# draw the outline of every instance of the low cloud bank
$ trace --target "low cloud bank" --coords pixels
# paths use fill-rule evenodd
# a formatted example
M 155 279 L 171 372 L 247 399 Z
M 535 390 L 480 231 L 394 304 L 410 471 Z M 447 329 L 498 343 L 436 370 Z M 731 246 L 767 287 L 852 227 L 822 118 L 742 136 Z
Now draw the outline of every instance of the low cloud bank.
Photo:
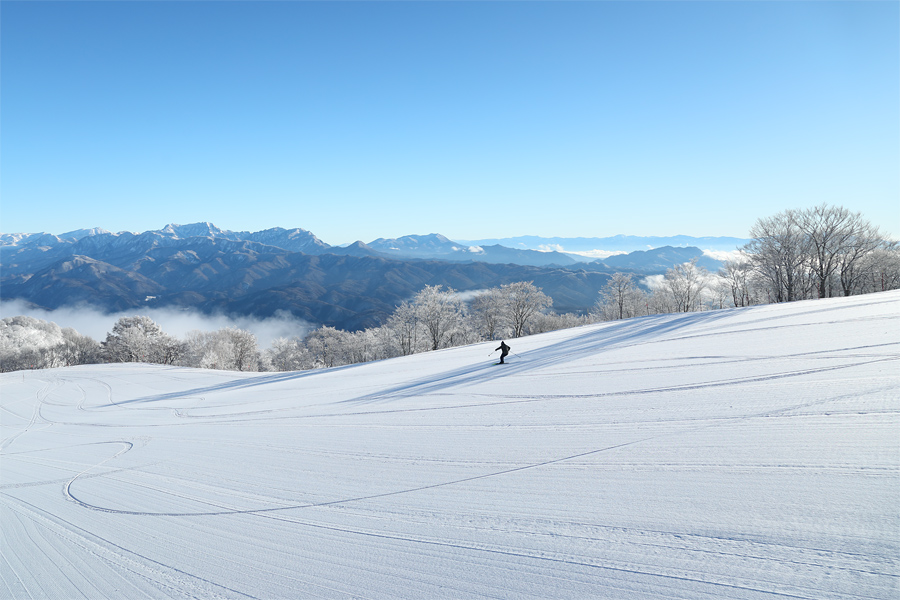
M 594 260 L 599 259 L 605 259 L 611 256 L 629 254 L 625 251 L 613 251 L 598 249 L 579 251 L 565 250 L 560 246 L 558 251 L 573 255 L 577 255 Z
M 663 287 L 665 278 L 664 279 L 664 275 L 659 274 L 657 275 L 652 275 L 644 277 L 640 281 L 641 284 L 650 290 L 655 292 Z
M 303 336 L 317 326 L 292 315 L 286 311 L 280 311 L 268 318 L 248 317 L 230 317 L 222 314 L 208 315 L 189 309 L 151 308 L 106 314 L 91 307 L 80 306 L 64 307 L 51 311 L 30 307 L 26 302 L 19 300 L 2 300 L 0 304 L 0 318 L 22 315 L 53 322 L 62 327 L 70 327 L 99 341 L 103 341 L 119 318 L 144 314 L 160 325 L 166 333 L 182 339 L 190 330 L 213 331 L 228 327 L 235 327 L 252 332 L 256 336 L 260 348 L 267 348 L 273 340 L 279 337 Z
M 486 289 L 478 289 L 476 290 L 462 291 L 458 291 L 454 292 L 454 297 L 464 302 L 470 302 L 480 295 L 487 293 L 490 290 Z
M 747 254 L 740 250 L 723 251 L 719 250 L 704 249 L 702 253 L 706 256 L 722 262 L 731 261 L 738 261 L 746 258 Z

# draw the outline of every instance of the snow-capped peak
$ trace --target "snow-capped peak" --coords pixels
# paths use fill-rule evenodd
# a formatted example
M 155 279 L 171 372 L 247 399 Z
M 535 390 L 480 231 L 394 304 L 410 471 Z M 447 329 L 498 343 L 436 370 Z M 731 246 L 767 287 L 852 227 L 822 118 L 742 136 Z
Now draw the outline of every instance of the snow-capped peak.
M 96 227 L 94 228 L 80 229 L 60 234 L 58 237 L 63 240 L 67 240 L 76 241 L 85 237 L 87 237 L 104 234 L 109 234 L 110 232 L 101 228 Z
M 183 225 L 171 223 L 158 232 L 171 235 L 181 238 L 198 237 L 228 237 L 229 232 L 221 229 L 209 222 L 200 222 L 196 223 Z

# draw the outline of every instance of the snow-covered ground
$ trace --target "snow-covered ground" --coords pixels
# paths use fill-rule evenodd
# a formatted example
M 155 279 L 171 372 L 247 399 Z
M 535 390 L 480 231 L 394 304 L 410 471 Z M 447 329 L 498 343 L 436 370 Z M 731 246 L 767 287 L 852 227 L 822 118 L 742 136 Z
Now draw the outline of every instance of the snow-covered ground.
M 2 375 L 2 442 L 0 598 L 710 598 L 899 598 L 900 587 L 900 292 L 846 298 L 621 321 L 509 341 L 514 352 L 508 365 L 494 366 L 490 343 L 317 372 L 244 374 L 142 365 L 104 365 Z

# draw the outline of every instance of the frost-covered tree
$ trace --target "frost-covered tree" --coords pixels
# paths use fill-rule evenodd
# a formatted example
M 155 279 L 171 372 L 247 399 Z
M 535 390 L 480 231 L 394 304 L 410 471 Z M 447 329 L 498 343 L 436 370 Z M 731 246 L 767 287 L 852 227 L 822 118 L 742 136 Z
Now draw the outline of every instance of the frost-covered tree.
M 653 289 L 648 298 L 648 314 L 665 314 L 677 312 L 671 293 L 665 288 L 660 286 Z
M 304 339 L 304 343 L 310 355 L 314 368 L 327 368 L 347 364 L 346 356 L 350 333 L 332 327 L 324 326 L 309 333 Z
M 38 369 L 62 366 L 63 356 L 61 349 L 64 341 L 60 327 L 55 323 L 45 321 L 26 316 L 16 316 L 0 319 L 0 370 L 6 372 L 25 369 Z
M 645 312 L 647 300 L 646 295 L 635 283 L 633 274 L 625 273 L 615 273 L 601 290 L 596 307 L 596 312 L 602 320 L 615 320 L 635 317 Z
M 674 312 L 693 312 L 701 309 L 702 303 L 702 293 L 706 289 L 708 274 L 706 269 L 697 266 L 697 259 L 693 258 L 690 262 L 675 266 L 667 271 L 664 280 L 664 288 L 668 293 L 671 299 Z
M 221 368 L 217 366 L 225 362 L 214 356 L 214 345 L 212 337 L 212 332 L 208 332 L 197 330 L 191 330 L 185 336 L 185 343 L 186 351 L 180 362 L 182 366 L 198 368 Z
M 99 344 L 91 338 L 80 334 L 72 328 L 60 328 L 56 323 L 25 316 L 17 316 L 0 319 L 0 371 L 7 371 L 48 368 L 100 362 Z
M 181 364 L 192 367 L 223 370 L 250 371 L 257 371 L 259 367 L 260 356 L 256 338 L 251 332 L 232 327 L 228 327 L 212 332 L 192 331 L 187 334 L 184 346 L 186 350 Z
M 542 333 L 581 326 L 590 323 L 592 320 L 590 316 L 579 315 L 572 313 L 558 314 L 551 312 L 546 313 L 539 313 L 534 316 L 529 327 L 531 334 Z
M 309 354 L 301 339 L 296 337 L 290 338 L 281 337 L 274 340 L 271 345 L 265 352 L 265 360 L 272 370 L 279 371 L 292 371 L 303 370 L 309 368 Z
M 427 286 L 416 295 L 412 303 L 417 314 L 417 320 L 424 332 L 431 350 L 436 350 L 447 346 L 454 331 L 461 329 L 466 316 L 464 305 L 455 294 L 453 289 L 442 290 L 442 285 Z
M 708 310 L 715 310 L 727 308 L 733 306 L 732 301 L 732 291 L 728 282 L 719 277 L 715 277 L 707 285 L 707 292 L 704 296 L 704 304 Z
M 131 317 L 122 317 L 114 325 L 102 345 L 105 358 L 110 362 L 142 362 L 164 364 L 175 364 L 180 358 L 184 350 L 179 341 L 163 332 L 160 326 L 147 316 L 138 315 Z
M 507 319 L 509 323 L 514 337 L 518 338 L 528 333 L 527 327 L 528 323 L 534 316 L 552 305 L 552 299 L 543 293 L 540 288 L 534 286 L 532 282 L 518 282 L 509 284 L 505 284 L 500 287 L 507 311 Z
M 231 351 L 231 369 L 239 371 L 257 371 L 259 363 L 259 350 L 256 336 L 249 331 L 240 329 L 235 327 L 229 327 L 219 330 L 220 335 L 226 339 Z
M 377 354 L 377 359 L 391 358 L 403 355 L 401 349 L 398 343 L 397 337 L 388 325 L 373 329 L 372 333 Z
M 72 328 L 63 328 L 61 331 L 64 341 L 64 348 L 65 362 L 66 366 L 80 365 L 85 364 L 94 364 L 102 362 L 101 346 L 97 341 L 87 335 L 83 335 Z
M 406 356 L 423 350 L 422 343 L 424 336 L 423 328 L 419 321 L 419 313 L 414 305 L 407 301 L 403 301 L 388 319 L 387 326 L 393 337 L 401 355 Z
M 507 299 L 499 288 L 491 288 L 477 295 L 471 303 L 471 317 L 475 331 L 487 340 L 496 340 L 507 337 L 507 317 L 508 312 Z
M 394 356 L 390 339 L 385 334 L 383 326 L 354 332 L 348 335 L 346 357 L 348 364 L 353 364 L 378 360 Z

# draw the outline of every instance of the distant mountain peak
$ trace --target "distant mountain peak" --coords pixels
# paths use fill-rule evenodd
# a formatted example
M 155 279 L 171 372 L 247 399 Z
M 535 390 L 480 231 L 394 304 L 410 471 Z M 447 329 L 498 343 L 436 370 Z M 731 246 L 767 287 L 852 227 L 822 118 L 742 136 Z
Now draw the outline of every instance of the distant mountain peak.
M 442 250 L 446 252 L 452 252 L 454 248 L 457 244 L 441 234 L 433 233 L 425 235 L 408 235 L 397 238 L 378 238 L 367 245 L 380 251 L 413 251 L 432 250 L 430 251 Z
M 161 233 L 174 235 L 180 238 L 191 237 L 229 237 L 228 232 L 217 227 L 213 224 L 209 222 L 199 222 L 197 223 L 183 225 L 172 223 L 167 225 L 162 229 L 158 231 Z
M 96 228 L 79 229 L 61 234 L 58 237 L 63 240 L 70 240 L 77 241 L 81 238 L 111 233 L 103 228 L 94 227 Z
M 313 233 L 301 228 L 286 229 L 281 227 L 276 227 L 251 233 L 243 232 L 235 234 L 241 238 L 293 251 L 316 254 L 326 251 L 332 247 L 317 238 Z

